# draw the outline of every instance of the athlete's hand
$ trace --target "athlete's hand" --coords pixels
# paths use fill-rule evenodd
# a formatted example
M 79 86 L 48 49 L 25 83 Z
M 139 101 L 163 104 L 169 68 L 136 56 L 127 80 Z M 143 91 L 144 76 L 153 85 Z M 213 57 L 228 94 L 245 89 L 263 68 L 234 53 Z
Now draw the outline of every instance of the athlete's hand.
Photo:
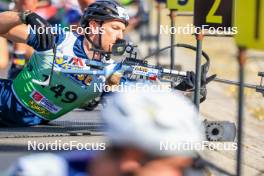
M 183 91 L 190 91 L 194 91 L 195 85 L 195 73 L 191 71 L 189 72 L 187 72 L 187 74 L 185 78 L 183 79 L 181 83 L 173 87 L 175 89 Z M 206 77 L 206 74 L 202 73 L 201 82 L 201 86 L 200 95 L 201 97 L 200 102 L 202 102 L 206 99 L 207 93 L 206 85 L 213 80 L 216 76 L 217 75 L 213 75 L 209 77 Z M 190 93 L 192 92 L 188 92 Z
M 54 46 L 54 42 L 55 38 L 53 34 L 52 33 L 52 29 L 50 24 L 44 19 L 35 13 L 30 13 L 22 12 L 20 17 L 22 22 L 26 24 L 31 26 L 35 33 L 36 31 L 36 36 L 39 47 L 37 48 L 40 48 L 44 50 L 52 49 Z
M 113 73 L 108 79 L 107 78 L 106 85 L 108 85 L 113 91 L 115 87 L 119 85 L 122 77 L 122 74 L 115 72 L 117 73 Z

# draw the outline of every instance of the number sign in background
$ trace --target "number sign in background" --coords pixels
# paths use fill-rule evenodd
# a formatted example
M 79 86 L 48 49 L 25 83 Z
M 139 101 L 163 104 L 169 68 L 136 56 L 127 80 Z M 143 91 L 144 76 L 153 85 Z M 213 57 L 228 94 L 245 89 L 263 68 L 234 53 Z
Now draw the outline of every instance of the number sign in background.
M 172 9 L 180 11 L 193 11 L 194 9 L 194 0 L 167 0 L 167 7 L 170 9 Z
M 216 27 L 214 28 L 221 27 L 231 27 L 232 25 L 232 12 L 233 0 L 195 0 L 194 15 L 194 25 L 198 27 L 199 26 L 200 27 L 203 25 L 209 25 L 209 27 Z
M 234 25 L 238 28 L 238 33 L 235 38 L 238 45 L 244 47 L 258 49 L 264 49 L 264 34 L 263 36 L 264 28 L 264 0 L 236 0 L 235 9 L 235 21 Z
M 161 3 L 166 3 L 166 0 L 156 0 L 156 2 Z

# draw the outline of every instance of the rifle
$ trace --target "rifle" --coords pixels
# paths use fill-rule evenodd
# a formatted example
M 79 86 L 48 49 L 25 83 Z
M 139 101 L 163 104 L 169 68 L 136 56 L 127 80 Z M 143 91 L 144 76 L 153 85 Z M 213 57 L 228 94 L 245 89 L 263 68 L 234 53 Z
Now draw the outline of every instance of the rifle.
M 145 80 L 151 81 L 170 82 L 181 82 L 188 76 L 188 72 L 181 71 L 164 68 L 160 66 L 150 65 L 147 61 L 147 56 L 142 60 L 137 58 L 137 52 L 135 52 L 135 46 L 128 44 L 125 49 L 129 56 L 124 59 L 120 62 L 116 63 L 104 63 L 100 61 L 92 60 L 86 60 L 85 63 L 88 68 L 78 68 L 74 63 L 67 66 L 75 69 L 65 69 L 61 68 L 53 67 L 54 71 L 65 74 L 76 74 L 95 75 L 108 77 L 114 72 L 105 69 L 107 66 L 112 65 L 110 68 L 116 71 L 122 71 L 124 77 L 130 81 Z M 236 134 L 236 129 L 235 124 L 230 122 L 224 121 L 210 121 L 212 122 L 206 120 L 204 123 L 206 128 L 206 134 L 207 140 L 212 141 L 234 141 Z M 207 62 L 202 66 L 203 74 L 203 80 L 205 80 L 206 84 L 215 78 L 215 76 L 211 77 L 209 81 L 206 75 L 209 69 L 210 61 L 209 56 L 204 52 L 202 53 Z M 182 47 L 189 48 L 194 50 L 196 48 L 190 45 L 182 44 L 177 44 L 178 47 Z

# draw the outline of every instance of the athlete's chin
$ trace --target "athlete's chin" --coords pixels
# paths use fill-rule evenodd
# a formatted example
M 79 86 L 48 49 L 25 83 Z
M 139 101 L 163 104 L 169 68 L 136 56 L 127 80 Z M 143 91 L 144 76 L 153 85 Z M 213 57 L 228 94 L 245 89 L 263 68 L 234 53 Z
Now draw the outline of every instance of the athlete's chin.
M 104 48 L 104 51 L 108 52 L 112 52 L 112 48 L 114 44 L 110 44 L 108 47 Z

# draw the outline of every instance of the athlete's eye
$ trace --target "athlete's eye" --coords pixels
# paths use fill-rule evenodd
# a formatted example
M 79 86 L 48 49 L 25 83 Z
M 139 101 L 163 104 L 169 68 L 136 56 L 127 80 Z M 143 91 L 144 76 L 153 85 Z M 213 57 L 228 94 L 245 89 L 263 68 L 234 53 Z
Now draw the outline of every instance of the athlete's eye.
M 114 25 L 111 27 L 115 30 L 119 30 L 121 28 L 118 26 Z

